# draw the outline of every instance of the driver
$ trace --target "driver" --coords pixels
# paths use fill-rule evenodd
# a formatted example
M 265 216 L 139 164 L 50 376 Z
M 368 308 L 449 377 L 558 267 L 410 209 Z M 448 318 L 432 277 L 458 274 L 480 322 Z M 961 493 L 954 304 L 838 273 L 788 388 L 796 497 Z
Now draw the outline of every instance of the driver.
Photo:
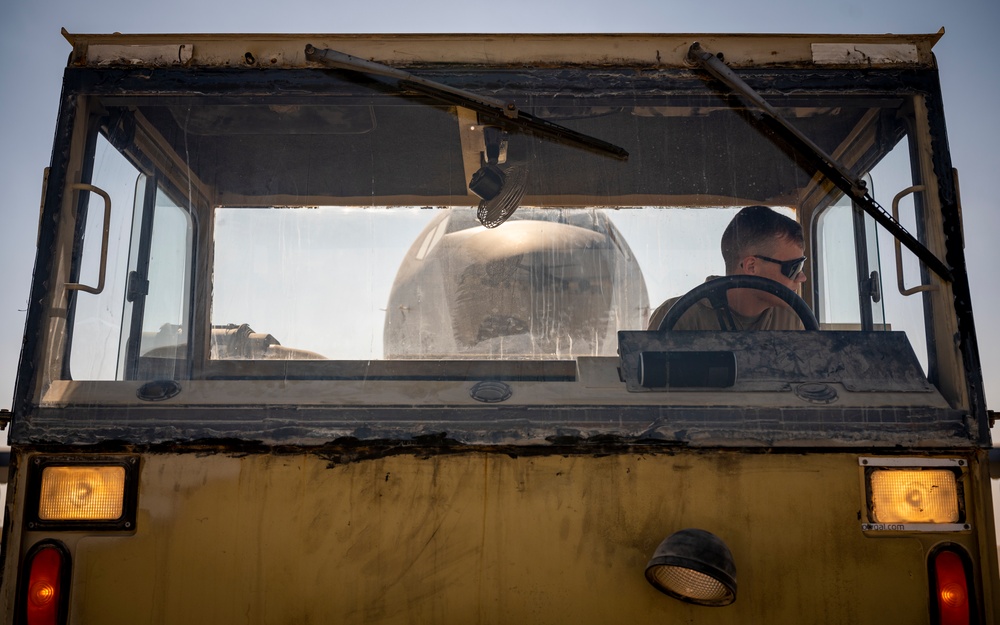
M 756 205 L 743 208 L 732 220 L 722 236 L 721 247 L 728 276 L 742 275 L 759 276 L 773 280 L 794 291 L 806 278 L 802 270 L 805 262 L 803 233 L 800 223 L 765 206 Z M 731 289 L 726 294 L 737 330 L 800 330 L 804 327 L 797 314 L 776 296 L 756 289 Z M 717 314 L 707 299 L 703 299 L 690 308 L 676 323 L 674 330 L 694 330 L 717 331 L 721 329 Z M 647 328 L 656 331 L 672 305 L 677 301 L 678 297 L 666 301 L 653 312 Z

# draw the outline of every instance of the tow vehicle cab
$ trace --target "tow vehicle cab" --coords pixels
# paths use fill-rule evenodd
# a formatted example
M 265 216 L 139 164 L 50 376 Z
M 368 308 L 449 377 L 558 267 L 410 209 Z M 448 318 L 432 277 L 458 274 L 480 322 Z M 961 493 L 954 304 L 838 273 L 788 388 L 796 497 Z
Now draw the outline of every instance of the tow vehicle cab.
M 0 618 L 10 623 L 271 622 L 679 622 L 702 623 L 898 622 L 943 625 L 997 622 L 998 571 L 987 452 L 991 442 L 964 257 L 957 175 L 951 166 L 932 35 L 64 35 L 72 46 L 43 200 L 34 281 L 10 430 L 11 466 L 3 540 Z M 647 327 L 652 309 L 725 273 L 719 239 L 736 212 L 765 204 L 803 226 L 806 282 L 791 296 L 807 330 L 688 332 Z

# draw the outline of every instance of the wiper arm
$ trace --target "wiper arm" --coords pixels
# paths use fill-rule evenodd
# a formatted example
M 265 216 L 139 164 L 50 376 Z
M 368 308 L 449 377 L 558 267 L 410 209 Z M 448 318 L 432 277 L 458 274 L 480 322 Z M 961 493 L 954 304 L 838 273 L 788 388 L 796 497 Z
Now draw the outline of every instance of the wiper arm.
M 329 67 L 388 77 L 398 80 L 407 86 L 439 100 L 497 117 L 501 124 L 510 125 L 559 142 L 572 145 L 621 160 L 628 160 L 628 152 L 621 147 L 520 111 L 514 103 L 478 94 L 414 75 L 408 72 L 382 64 L 362 59 L 330 49 L 318 49 L 308 43 L 304 51 L 308 60 L 321 63 Z
M 759 94 L 748 85 L 717 56 L 705 50 L 696 42 L 689 49 L 688 58 L 700 66 L 713 76 L 747 99 L 763 112 L 784 131 L 785 136 L 800 155 L 812 161 L 822 173 L 922 261 L 945 281 L 953 281 L 951 269 L 912 235 L 869 194 L 863 181 L 851 172 L 786 120 Z

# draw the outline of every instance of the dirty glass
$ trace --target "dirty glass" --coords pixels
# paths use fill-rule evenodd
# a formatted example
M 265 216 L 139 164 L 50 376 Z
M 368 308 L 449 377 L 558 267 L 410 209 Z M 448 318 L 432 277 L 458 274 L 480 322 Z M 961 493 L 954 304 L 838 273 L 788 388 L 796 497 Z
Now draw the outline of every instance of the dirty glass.
M 185 359 L 188 345 L 192 239 L 193 229 L 189 212 L 176 204 L 162 189 L 157 188 L 152 211 L 152 226 L 148 241 L 140 241 L 140 249 L 148 247 L 148 253 L 141 254 L 148 262 L 134 265 L 129 274 L 131 287 L 127 292 L 127 301 L 141 301 L 141 314 L 133 318 L 131 326 L 138 329 L 137 337 L 122 342 L 127 348 L 130 340 L 139 342 L 138 353 L 150 356 L 159 355 L 178 362 Z M 175 377 L 179 371 L 165 372 L 166 377 Z
M 570 360 L 584 356 L 616 357 L 618 330 L 645 329 L 651 309 L 725 271 L 718 241 L 740 207 L 765 203 L 803 222 L 810 251 L 805 292 L 828 327 L 860 329 L 856 233 L 836 191 L 752 112 L 725 102 L 698 80 L 672 94 L 632 85 L 627 78 L 583 79 L 575 90 L 558 85 L 554 74 L 509 76 L 510 90 L 526 112 L 627 150 L 627 160 L 556 137 L 541 137 L 516 125 L 457 106 L 368 83 L 333 79 L 322 94 L 231 95 L 111 96 L 96 99 L 106 115 L 100 152 L 120 161 L 133 180 L 140 170 L 152 180 L 125 194 L 141 214 L 124 217 L 112 244 L 111 292 L 93 312 L 95 296 L 79 293 L 71 349 L 73 378 L 86 379 L 194 376 L 191 367 L 240 378 L 264 361 Z M 844 165 L 860 176 L 877 166 L 903 139 L 902 98 L 787 95 L 770 98 L 775 107 L 822 148 L 846 155 Z M 484 211 L 503 199 L 510 215 L 499 225 L 484 222 Z M 498 186 L 498 201 L 470 189 L 476 179 Z M 923 318 L 905 324 L 907 333 L 922 334 Z M 84 324 L 106 326 L 99 342 Z M 871 314 L 882 322 L 881 303 Z
M 213 358 L 379 359 L 384 358 L 566 358 L 615 354 L 617 329 L 642 327 L 648 313 L 646 286 L 638 262 L 612 220 L 602 210 L 523 208 L 498 229 L 483 229 L 469 208 L 323 208 L 217 209 L 215 225 L 213 320 Z
M 107 193 L 111 200 L 107 254 L 103 288 L 97 294 L 83 289 L 74 289 L 70 355 L 70 377 L 81 380 L 116 380 L 136 377 L 135 362 L 128 354 L 140 353 L 167 359 L 160 362 L 169 366 L 156 373 L 174 378 L 178 373 L 177 364 L 186 360 L 191 288 L 192 226 L 190 215 L 156 186 L 152 203 L 147 204 L 147 187 L 156 183 L 118 152 L 104 136 L 99 136 L 96 145 L 91 185 Z M 96 290 L 101 280 L 102 231 L 105 226 L 105 202 L 97 192 L 85 190 L 86 212 L 82 212 L 78 283 Z
M 79 290 L 73 291 L 73 311 L 70 335 L 72 339 L 68 373 L 75 379 L 106 380 L 120 379 L 118 358 L 121 332 L 127 320 L 123 305 L 127 276 L 130 229 L 135 201 L 140 203 L 140 213 L 146 177 L 102 136 L 97 139 L 90 184 L 108 193 L 111 203 L 108 250 L 103 289 L 97 294 Z M 78 214 L 82 216 L 79 240 L 78 283 L 96 288 L 100 281 L 102 231 L 104 227 L 105 207 L 102 197 L 93 191 L 81 191 L 85 204 L 78 204 Z

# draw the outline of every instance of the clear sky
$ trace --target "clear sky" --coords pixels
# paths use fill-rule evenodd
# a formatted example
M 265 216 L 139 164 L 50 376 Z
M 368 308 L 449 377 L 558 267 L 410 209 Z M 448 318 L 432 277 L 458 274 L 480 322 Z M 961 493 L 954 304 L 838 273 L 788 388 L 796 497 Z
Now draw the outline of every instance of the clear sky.
M 0 27 L 0 121 L 3 125 L 0 178 L 6 199 L 0 209 L 0 376 L 0 408 L 10 408 L 35 250 L 34 245 L 43 168 L 49 164 L 62 73 L 70 47 L 59 34 L 60 26 L 77 33 L 224 32 L 303 32 L 356 33 L 429 32 L 643 32 L 647 33 L 804 32 L 829 33 L 933 33 L 943 26 L 947 32 L 935 50 L 940 65 L 953 161 L 960 173 L 968 258 L 988 398 L 994 410 L 1000 408 L 1000 332 L 992 318 L 1000 306 L 1000 291 L 995 286 L 1000 265 L 1000 199 L 996 191 L 997 149 L 1000 145 L 1000 119 L 995 110 L 1000 98 L 1000 74 L 993 49 L 1000 23 L 1000 3 L 995 0 L 843 0 L 836 2 L 774 0 L 764 3 L 729 0 L 702 2 L 667 0 L 511 0 L 495 3 L 474 3 L 439 0 L 362 2 L 300 0 L 293 3 L 245 1 L 177 0 L 167 3 L 115 0 L 64 1 L 14 0 L 6 5 Z

